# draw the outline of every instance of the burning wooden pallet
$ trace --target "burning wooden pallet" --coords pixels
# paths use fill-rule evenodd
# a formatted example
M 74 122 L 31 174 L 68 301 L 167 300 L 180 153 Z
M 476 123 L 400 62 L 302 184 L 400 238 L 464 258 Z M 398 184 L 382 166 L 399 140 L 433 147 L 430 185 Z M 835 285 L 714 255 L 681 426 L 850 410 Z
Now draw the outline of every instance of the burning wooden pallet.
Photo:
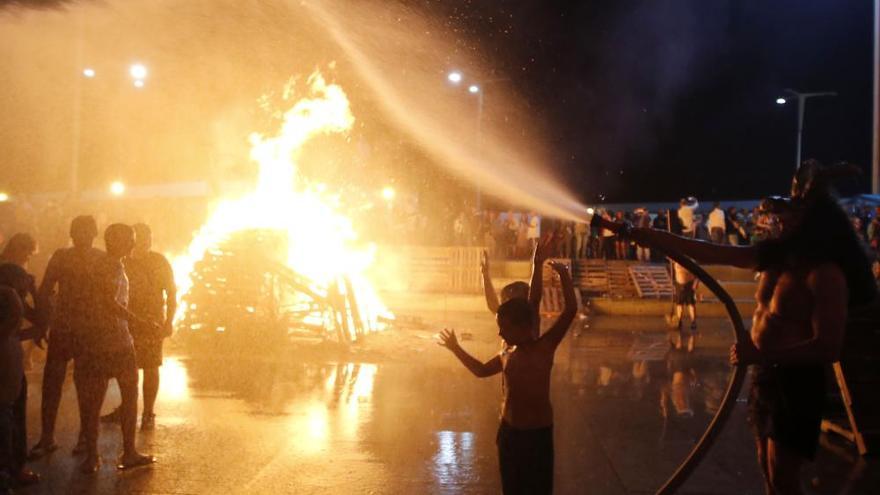
M 246 348 L 256 345 L 263 347 L 289 342 L 293 339 L 334 340 L 347 345 L 372 329 L 368 321 L 361 316 L 351 282 L 344 277 L 327 286 L 321 286 L 286 266 L 282 261 L 286 255 L 287 243 L 282 234 L 272 231 L 255 230 L 238 233 L 222 244 L 208 251 L 203 259 L 196 264 L 192 276 L 193 286 L 184 298 L 186 312 L 180 328 L 185 339 L 198 341 L 202 345 L 228 345 Z

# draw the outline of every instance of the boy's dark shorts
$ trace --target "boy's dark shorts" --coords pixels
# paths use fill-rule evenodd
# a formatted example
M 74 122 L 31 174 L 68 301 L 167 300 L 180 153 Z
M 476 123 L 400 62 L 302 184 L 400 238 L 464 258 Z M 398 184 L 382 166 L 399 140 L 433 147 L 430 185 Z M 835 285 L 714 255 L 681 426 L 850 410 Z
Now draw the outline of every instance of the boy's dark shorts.
M 684 284 L 680 284 L 676 282 L 674 284 L 675 304 L 679 305 L 696 305 L 695 282 L 691 281 Z
M 519 494 L 528 494 L 533 495 L 552 494 L 554 466 L 553 427 L 523 430 L 512 428 L 502 421 L 499 427 L 496 438 L 503 491 L 504 495 Z
M 749 421 L 756 435 L 761 438 L 770 438 L 807 459 L 813 460 L 817 449 L 826 392 L 824 366 L 820 364 L 806 365 L 777 365 L 755 366 L 749 400 Z

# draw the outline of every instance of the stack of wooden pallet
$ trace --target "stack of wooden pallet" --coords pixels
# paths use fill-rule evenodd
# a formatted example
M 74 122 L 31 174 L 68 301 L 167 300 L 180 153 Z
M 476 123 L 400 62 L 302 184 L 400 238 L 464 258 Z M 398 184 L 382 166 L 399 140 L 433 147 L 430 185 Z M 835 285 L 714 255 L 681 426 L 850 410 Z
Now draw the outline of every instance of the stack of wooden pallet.
M 640 298 L 654 298 L 659 299 L 672 297 L 672 281 L 666 264 L 633 264 L 628 267 L 630 276 L 634 284 Z

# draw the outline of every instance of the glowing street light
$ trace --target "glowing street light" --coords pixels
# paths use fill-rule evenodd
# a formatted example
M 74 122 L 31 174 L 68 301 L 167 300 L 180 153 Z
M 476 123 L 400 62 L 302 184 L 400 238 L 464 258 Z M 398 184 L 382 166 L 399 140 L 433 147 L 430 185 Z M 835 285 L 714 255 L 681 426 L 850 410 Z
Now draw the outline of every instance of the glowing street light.
M 3 192 L 0 192 L 0 203 L 9 201 L 10 197 L 7 193 Z
M 455 71 L 448 73 L 447 79 L 454 84 L 457 84 L 461 82 L 463 78 L 461 72 Z
M 396 195 L 396 192 L 392 186 L 386 186 L 382 189 L 381 194 L 383 199 L 389 202 L 393 201 Z
M 776 101 L 777 104 L 782 105 L 786 104 L 786 99 L 781 97 L 779 98 L 777 98 Z
M 123 195 L 126 191 L 126 187 L 124 183 L 120 181 L 114 181 L 110 186 L 110 190 L 111 194 L 118 197 Z
M 800 166 L 801 162 L 804 118 L 805 110 L 805 106 L 808 99 L 818 97 L 836 97 L 838 93 L 829 91 L 819 92 L 801 92 L 786 88 L 785 92 L 797 99 L 798 109 L 796 162 L 795 171 Z M 777 104 L 782 105 L 786 104 L 786 98 L 779 97 L 776 101 Z
M 146 78 L 148 74 L 147 68 L 143 64 L 137 63 L 130 66 L 129 72 L 132 78 L 136 80 L 142 80 Z
M 92 68 L 88 67 L 83 70 L 83 76 L 87 78 L 94 78 L 96 74 L 96 71 Z
M 479 86 L 473 84 L 468 87 L 468 91 L 473 94 L 479 93 L 481 91 L 480 90 Z
M 143 88 L 145 84 L 143 79 L 138 79 L 134 81 L 133 84 L 136 88 Z

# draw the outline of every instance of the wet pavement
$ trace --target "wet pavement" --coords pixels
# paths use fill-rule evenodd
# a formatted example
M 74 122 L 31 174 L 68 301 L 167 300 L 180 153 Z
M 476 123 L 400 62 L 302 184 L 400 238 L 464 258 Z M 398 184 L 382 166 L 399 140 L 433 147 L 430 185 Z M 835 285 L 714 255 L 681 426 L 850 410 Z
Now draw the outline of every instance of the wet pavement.
M 75 441 L 77 418 L 72 383 L 66 383 L 58 434 L 61 450 L 31 466 L 45 476 L 41 485 L 20 492 L 29 494 L 106 493 L 178 494 L 227 493 L 303 493 L 476 494 L 501 492 L 494 442 L 498 422 L 500 378 L 475 379 L 448 352 L 431 342 L 437 327 L 453 323 L 468 335 L 462 346 L 486 359 L 499 347 L 490 319 L 477 314 L 428 316 L 423 329 L 396 329 L 371 340 L 370 347 L 334 360 L 300 347 L 249 359 L 195 356 L 179 351 L 163 365 L 156 431 L 138 434 L 141 448 L 158 456 L 157 465 L 121 474 L 112 467 L 120 440 L 118 427 L 102 425 L 101 450 L 106 464 L 96 476 L 79 475 L 70 449 Z M 650 320 L 610 319 L 596 322 L 567 339 L 557 353 L 552 394 L 555 411 L 556 493 L 652 493 L 684 458 L 717 409 L 731 372 L 725 360 L 730 337 L 725 322 L 708 322 L 696 353 L 669 352 L 665 332 Z M 762 487 L 744 417 L 744 404 L 739 402 L 727 428 L 681 493 L 761 493 Z M 872 493 L 880 486 L 876 461 L 861 462 L 848 445 L 827 437 L 819 461 L 806 469 L 805 480 L 819 493 Z M 38 433 L 39 374 L 32 374 L 30 390 L 29 417 L 31 445 Z M 104 411 L 118 404 L 118 393 L 112 385 Z

